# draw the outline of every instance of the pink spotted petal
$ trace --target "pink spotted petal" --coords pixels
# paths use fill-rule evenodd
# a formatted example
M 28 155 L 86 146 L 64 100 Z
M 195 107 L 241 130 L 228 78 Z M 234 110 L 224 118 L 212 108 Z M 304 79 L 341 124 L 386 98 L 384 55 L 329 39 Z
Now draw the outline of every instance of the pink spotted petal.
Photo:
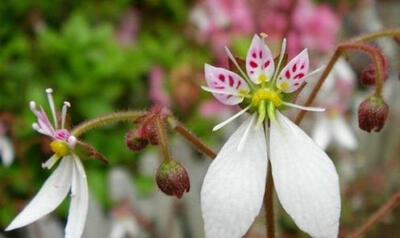
M 216 93 L 212 93 L 221 103 L 229 105 L 233 105 L 241 103 L 243 101 L 243 97 L 237 96 L 237 94 L 245 93 L 249 92 L 249 88 L 245 80 L 241 78 L 238 74 L 222 68 L 216 67 L 210 66 L 212 65 L 205 64 L 205 76 L 208 86 L 213 89 L 222 91 L 234 94 L 234 95 Z
M 266 44 L 265 44 L 263 39 L 261 39 L 258 35 L 254 35 L 249 49 L 246 58 L 246 67 L 247 73 L 252 81 L 257 84 L 261 83 L 263 80 L 268 81 L 272 78 L 274 71 L 275 67 L 273 58 L 270 50 Z
M 307 49 L 305 49 L 299 54 L 290 61 L 282 70 L 279 75 L 277 82 L 277 87 L 281 90 L 286 93 L 290 93 L 295 91 L 301 86 L 304 81 L 306 75 L 307 75 L 309 68 L 309 59 Z

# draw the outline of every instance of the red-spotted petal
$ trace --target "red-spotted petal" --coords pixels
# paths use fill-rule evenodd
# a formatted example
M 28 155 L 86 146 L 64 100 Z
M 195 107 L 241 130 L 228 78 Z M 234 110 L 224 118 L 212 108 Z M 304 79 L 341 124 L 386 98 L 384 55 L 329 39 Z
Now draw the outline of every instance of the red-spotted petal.
M 223 93 L 212 93 L 221 103 L 229 105 L 233 105 L 241 103 L 243 101 L 243 97 L 239 96 L 239 94 L 245 94 L 249 92 L 249 88 L 245 80 L 235 73 L 225 69 L 211 66 L 212 65 L 205 64 L 205 76 L 207 83 L 210 88 L 215 90 L 225 92 Z
M 282 70 L 279 75 L 277 82 L 277 87 L 282 91 L 286 93 L 290 93 L 295 91 L 301 86 L 304 81 L 306 75 L 307 75 L 309 68 L 309 59 L 307 49 L 305 49 L 299 54 L 290 61 Z
M 249 49 L 246 58 L 246 67 L 247 73 L 252 81 L 257 84 L 265 81 L 269 81 L 272 77 L 274 72 L 275 67 L 273 58 L 270 50 L 266 44 L 265 44 L 263 39 L 261 39 L 258 35 L 254 35 Z

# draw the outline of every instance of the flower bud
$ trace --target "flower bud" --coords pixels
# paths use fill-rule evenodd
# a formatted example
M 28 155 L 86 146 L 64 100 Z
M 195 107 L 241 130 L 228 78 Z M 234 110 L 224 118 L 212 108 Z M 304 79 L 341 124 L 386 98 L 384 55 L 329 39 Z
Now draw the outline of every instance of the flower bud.
M 362 84 L 367 85 L 375 85 L 376 81 L 377 74 L 376 67 L 374 63 L 371 63 L 369 67 L 363 70 L 361 74 L 361 80 Z M 385 81 L 388 79 L 388 75 L 387 62 L 386 58 L 382 53 L 380 58 L 382 59 L 382 65 L 383 81 Z
M 149 141 L 145 138 L 139 137 L 137 131 L 139 130 L 133 131 L 135 130 L 132 130 L 128 131 L 125 137 L 125 141 L 128 148 L 135 152 L 139 151 L 143 149 L 148 145 Z
M 372 130 L 376 132 L 380 131 L 383 127 L 385 123 L 386 119 L 388 115 L 388 106 L 382 98 L 375 96 L 371 96 L 360 104 L 358 111 L 358 115 L 359 127 L 363 130 L 370 132 Z
M 190 182 L 188 174 L 186 170 L 178 161 L 174 160 L 169 160 L 163 162 L 158 169 L 156 176 L 156 180 L 157 184 L 161 191 L 170 196 L 175 196 L 181 198 L 185 192 L 189 192 L 190 188 Z

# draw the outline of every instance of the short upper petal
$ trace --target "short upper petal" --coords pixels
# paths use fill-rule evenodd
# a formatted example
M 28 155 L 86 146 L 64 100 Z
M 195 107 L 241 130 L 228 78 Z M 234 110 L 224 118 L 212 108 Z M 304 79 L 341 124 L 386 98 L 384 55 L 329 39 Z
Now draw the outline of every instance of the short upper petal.
M 206 81 L 209 87 L 213 89 L 223 91 L 229 93 L 227 94 L 213 93 L 214 97 L 216 97 L 221 103 L 229 105 L 233 105 L 241 103 L 243 101 L 243 97 L 237 96 L 237 94 L 245 93 L 244 94 L 248 93 L 249 89 L 248 85 L 244 79 L 237 74 L 231 71 L 222 68 L 216 67 L 206 64 L 205 65 L 205 75 Z
M 264 40 L 257 35 L 254 35 L 246 57 L 246 67 L 247 73 L 252 81 L 257 84 L 268 81 L 272 78 L 275 69 L 274 60 L 270 50 L 266 44 L 265 44 Z
M 254 122 L 251 117 L 245 121 L 227 141 L 215 159 L 211 164 L 204 179 L 201 194 L 201 205 L 204 222 L 205 233 L 207 238 L 238 238 L 243 236 L 247 232 L 260 210 L 262 205 L 267 167 L 267 152 L 265 136 L 263 127 L 255 127 L 251 125 L 248 138 L 245 142 L 243 149 L 238 152 L 238 146 L 250 123 Z
M 73 176 L 71 191 L 71 202 L 69 210 L 68 219 L 67 224 L 65 230 L 65 238 L 78 238 L 82 235 L 87 216 L 89 195 L 88 194 L 88 188 L 86 174 L 84 170 L 83 166 L 80 160 L 76 155 L 72 155 L 74 161 Z
M 338 233 L 339 221 L 341 206 L 338 176 L 334 165 L 324 151 L 320 148 L 295 124 L 278 112 L 276 114 L 277 123 L 271 123 L 270 136 L 270 142 L 271 152 L 270 157 L 274 182 L 278 197 L 283 207 L 286 211 L 293 219 L 300 229 L 308 233 L 313 237 L 337 237 Z
M 278 77 L 277 82 L 277 87 L 281 90 L 286 93 L 290 93 L 295 91 L 300 88 L 305 79 L 309 69 L 309 59 L 307 50 L 305 49 L 295 57 L 283 68 Z
M 72 167 L 73 165 L 71 157 L 64 157 L 58 167 L 46 181 L 40 190 L 37 194 L 32 200 L 24 209 L 11 223 L 6 229 L 6 231 L 16 229 L 31 223 L 35 221 L 49 213 L 55 209 L 64 199 L 66 197 L 71 186 Z

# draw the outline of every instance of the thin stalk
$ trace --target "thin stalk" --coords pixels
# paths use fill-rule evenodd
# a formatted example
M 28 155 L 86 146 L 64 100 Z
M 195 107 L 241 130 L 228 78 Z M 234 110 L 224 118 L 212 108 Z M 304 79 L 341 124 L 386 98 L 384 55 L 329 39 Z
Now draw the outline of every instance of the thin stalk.
M 378 31 L 373 32 L 364 34 L 360 36 L 355 37 L 349 40 L 355 42 L 368 41 L 373 40 L 377 38 L 384 37 L 396 36 L 400 36 L 400 29 L 398 28 L 396 29 L 390 29 Z
M 155 121 L 156 128 L 159 142 L 161 154 L 165 162 L 170 160 L 170 153 L 168 143 L 168 137 L 165 128 L 162 124 L 161 120 L 159 116 L 156 116 Z
M 72 129 L 71 134 L 76 137 L 80 137 L 83 134 L 95 128 L 108 124 L 119 122 L 128 121 L 132 121 L 137 119 L 142 116 L 147 112 L 144 111 L 125 111 L 121 112 L 118 112 L 98 117 L 84 122 Z
M 347 51 L 358 51 L 366 54 L 371 57 L 372 61 L 375 63 L 376 71 L 376 81 L 375 96 L 380 97 L 382 92 L 383 84 L 383 60 L 380 55 L 377 49 L 369 45 L 363 43 L 349 42 L 339 44 L 320 77 L 317 83 L 314 87 L 311 93 L 305 103 L 304 106 L 308 107 L 313 103 L 318 93 L 326 79 L 329 74 L 333 68 L 336 62 L 343 53 Z M 308 111 L 301 110 L 297 115 L 295 119 L 295 124 L 300 124 L 305 115 Z
M 390 211 L 395 208 L 395 207 L 400 205 L 400 192 L 397 192 L 383 205 L 373 214 L 370 217 L 365 224 L 360 227 L 357 231 L 353 233 L 350 237 L 361 237 L 377 222 L 385 215 Z
M 214 159 L 217 155 L 215 152 L 202 142 L 199 138 L 194 135 L 185 127 L 178 121 L 174 118 L 169 116 L 168 121 L 168 122 L 172 128 L 187 140 L 200 152 L 208 156 L 209 158 Z
M 275 225 L 274 208 L 273 203 L 274 203 L 273 199 L 274 195 L 274 187 L 270 161 L 269 163 L 268 161 L 268 171 L 267 176 L 266 189 L 264 197 L 264 205 L 266 221 L 266 225 L 267 237 L 270 238 L 274 238 L 275 236 Z

